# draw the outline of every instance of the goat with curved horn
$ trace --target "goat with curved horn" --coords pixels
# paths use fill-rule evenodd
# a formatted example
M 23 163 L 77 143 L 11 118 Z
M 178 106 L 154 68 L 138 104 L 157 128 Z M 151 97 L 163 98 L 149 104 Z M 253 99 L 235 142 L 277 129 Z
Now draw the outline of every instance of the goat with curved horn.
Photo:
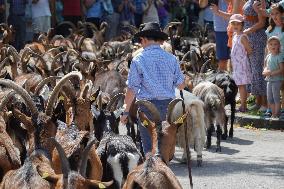
M 49 77 L 44 79 L 39 83 L 38 84 L 35 89 L 35 90 L 34 94 L 38 95 L 38 94 L 42 88 L 42 86 L 43 88 L 45 84 L 55 81 L 57 79 L 61 79 L 61 77 L 57 76 L 49 76 Z
M 82 74 L 79 72 L 78 72 L 74 71 L 76 72 L 71 72 L 63 77 L 57 84 L 53 90 L 48 101 L 46 108 L 46 115 L 51 116 L 53 108 L 53 106 L 55 102 L 59 92 L 60 92 L 61 89 L 64 84 L 69 81 L 69 79 L 76 77 L 81 80 L 82 78 Z
M 27 105 L 30 109 L 31 113 L 34 115 L 38 115 L 38 111 L 36 106 L 28 92 L 20 86 L 18 85 L 13 81 L 5 79 L 0 79 L 0 84 L 6 86 L 8 88 L 10 88 L 14 90 L 24 99 L 27 104 Z

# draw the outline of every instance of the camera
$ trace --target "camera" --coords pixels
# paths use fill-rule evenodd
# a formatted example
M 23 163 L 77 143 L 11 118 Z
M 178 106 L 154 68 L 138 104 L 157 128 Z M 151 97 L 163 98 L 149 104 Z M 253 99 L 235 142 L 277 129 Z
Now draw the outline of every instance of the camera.
M 218 5 L 218 0 L 208 0 L 208 5 L 209 5 L 213 4 Z

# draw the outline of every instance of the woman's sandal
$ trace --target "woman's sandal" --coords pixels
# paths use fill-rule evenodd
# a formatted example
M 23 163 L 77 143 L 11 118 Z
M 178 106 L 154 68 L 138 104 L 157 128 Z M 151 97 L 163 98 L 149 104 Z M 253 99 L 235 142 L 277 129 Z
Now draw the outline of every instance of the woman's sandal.
M 240 107 L 237 111 L 238 112 L 244 113 L 248 111 L 248 110 L 249 109 Z

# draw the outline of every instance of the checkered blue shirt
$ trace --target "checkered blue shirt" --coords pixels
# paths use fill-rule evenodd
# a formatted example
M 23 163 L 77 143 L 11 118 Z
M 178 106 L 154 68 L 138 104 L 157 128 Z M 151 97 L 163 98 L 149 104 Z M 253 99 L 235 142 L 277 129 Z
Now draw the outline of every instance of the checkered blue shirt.
M 171 98 L 175 98 L 175 88 L 179 85 L 184 82 L 184 77 L 180 69 L 179 64 L 176 58 L 171 54 L 165 51 L 158 45 L 151 45 L 147 47 L 132 60 L 128 77 L 128 88 L 132 89 L 135 93 L 137 99 L 140 100 L 142 99 L 147 100 L 162 100 Z

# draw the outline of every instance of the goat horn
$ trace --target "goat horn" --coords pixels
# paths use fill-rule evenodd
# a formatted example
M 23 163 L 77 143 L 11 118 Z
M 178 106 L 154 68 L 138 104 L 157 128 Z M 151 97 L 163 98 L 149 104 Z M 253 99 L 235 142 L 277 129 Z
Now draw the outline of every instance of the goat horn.
M 185 53 L 181 60 L 181 61 L 185 61 L 185 60 L 187 57 L 191 52 L 189 51 L 186 53 Z
M 40 34 L 37 40 L 42 43 L 44 43 L 45 40 L 47 43 L 47 36 L 44 34 Z
M 63 51 L 63 52 L 58 53 L 53 59 L 51 63 L 51 70 L 55 69 L 54 68 L 54 65 L 58 58 L 62 57 L 63 55 L 67 54 L 67 51 Z
M 51 116 L 53 110 L 53 106 L 60 91 L 63 85 L 70 79 L 74 77 L 76 77 L 80 79 L 81 81 L 82 77 L 82 74 L 79 72 L 70 72 L 70 73 L 64 76 L 57 84 L 53 90 L 46 106 L 46 114 L 47 116 Z
M 98 108 L 101 112 L 102 108 L 102 92 L 100 92 L 98 96 Z
M 49 77 L 44 79 L 39 83 L 38 84 L 35 89 L 34 95 L 35 94 L 36 95 L 38 95 L 39 91 L 41 90 L 44 85 L 57 79 L 61 79 L 61 77 L 57 76 L 49 76 Z
M 10 62 L 10 58 L 8 57 L 6 57 L 0 64 L 0 70 L 2 70 L 6 65 L 6 63 Z
M 81 98 L 86 99 L 88 93 L 92 86 L 92 82 L 90 79 L 85 85 L 83 90 L 82 91 L 81 95 L 80 96 Z
M 139 106 L 143 106 L 147 108 L 150 112 L 154 120 L 153 120 L 156 124 L 161 122 L 161 118 L 160 114 L 158 110 L 153 103 L 150 102 L 146 100 L 139 100 L 135 102 L 135 105 Z
M 173 100 L 169 103 L 167 113 L 167 119 L 168 123 L 172 124 L 172 119 L 171 121 L 172 113 L 174 108 L 178 102 L 182 102 L 183 100 L 181 98 L 177 98 Z
M 0 112 L 4 111 L 3 110 L 3 109 L 10 100 L 11 98 L 15 96 L 16 92 L 15 94 L 15 91 L 11 90 L 13 91 L 11 91 L 3 97 L 1 102 L 0 103 Z
M 86 39 L 83 35 L 81 38 L 80 37 L 77 43 L 77 49 L 80 50 L 82 45 L 83 45 L 85 39 Z
M 83 152 L 79 164 L 79 168 L 78 172 L 85 178 L 86 177 L 86 173 L 87 163 L 89 151 L 90 151 L 93 144 L 98 143 L 98 140 L 95 138 L 93 139 L 88 143 Z
M 32 50 L 28 47 L 27 47 L 25 48 L 24 49 L 20 60 L 22 63 L 22 64 L 27 62 L 29 59 L 30 58 L 26 59 L 26 56 L 30 54 Z
M 196 56 L 193 55 L 195 54 L 196 55 L 197 54 L 195 50 L 191 50 L 190 53 L 190 61 L 192 65 L 193 69 L 195 73 L 197 72 L 196 65 L 197 63 Z
M 35 115 L 38 115 L 38 111 L 36 106 L 28 92 L 20 86 L 13 81 L 5 79 L 0 79 L 0 84 L 1 84 L 16 91 L 25 101 L 30 109 L 31 113 Z
M 202 66 L 200 70 L 200 73 L 204 73 L 205 69 L 207 66 L 211 61 L 211 59 L 208 59 Z
M 71 23 L 73 22 L 67 21 L 62 21 L 64 22 L 60 22 L 57 26 L 57 28 L 63 25 L 69 25 L 74 31 L 76 28 L 75 24 Z
M 59 50 L 63 47 L 60 46 L 58 47 L 54 47 L 48 50 L 46 53 L 53 53 L 53 51 L 57 51 L 58 53 L 62 52 Z
M 53 143 L 54 144 L 56 149 L 57 149 L 61 163 L 61 167 L 63 175 L 67 177 L 69 172 L 70 172 L 71 168 L 70 170 L 70 165 L 67 157 L 66 156 L 64 149 L 62 147 L 57 141 L 54 137 L 53 137 L 49 139 L 51 143 Z
M 111 111 L 113 109 L 111 109 L 114 104 L 121 98 L 125 96 L 124 95 L 123 93 L 119 93 L 117 94 L 112 98 L 110 100 L 108 104 L 107 105 L 106 109 L 107 111 Z
M 32 50 L 31 54 L 36 57 L 43 63 L 44 69 L 46 72 L 48 69 L 48 67 L 46 62 L 41 55 L 33 51 Z
M 20 59 L 19 53 L 18 52 L 14 47 L 10 45 L 7 49 L 8 54 L 10 51 L 11 53 L 11 54 L 16 62 L 18 62 Z

